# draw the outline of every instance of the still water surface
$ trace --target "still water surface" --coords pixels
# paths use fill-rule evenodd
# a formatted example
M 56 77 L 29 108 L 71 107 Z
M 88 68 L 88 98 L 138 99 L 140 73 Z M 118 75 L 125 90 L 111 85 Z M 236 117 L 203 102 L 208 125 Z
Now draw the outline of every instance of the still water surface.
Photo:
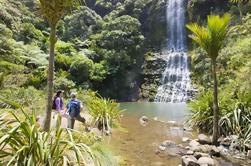
M 126 160 L 124 165 L 137 166 L 177 166 L 181 163 L 180 156 L 173 156 L 174 153 L 170 152 L 170 155 L 165 154 L 156 154 L 156 150 L 157 150 L 160 143 L 166 140 L 170 140 L 174 141 L 178 144 L 181 143 L 182 137 L 188 137 L 192 138 L 196 135 L 191 132 L 187 132 L 183 130 L 182 122 L 184 122 L 184 118 L 188 113 L 186 104 L 155 103 L 121 103 L 121 108 L 127 110 L 122 114 L 124 115 L 121 120 L 121 127 L 125 130 L 120 130 L 118 129 L 113 131 L 112 137 L 109 142 L 114 151 L 116 155 L 121 156 Z M 149 117 L 149 122 L 146 126 L 142 126 L 139 122 L 139 118 L 143 115 Z M 176 125 L 165 123 L 169 121 L 175 121 L 180 125 L 174 124 Z M 159 122 L 152 119 L 156 117 L 161 121 L 166 121 L 164 122 Z

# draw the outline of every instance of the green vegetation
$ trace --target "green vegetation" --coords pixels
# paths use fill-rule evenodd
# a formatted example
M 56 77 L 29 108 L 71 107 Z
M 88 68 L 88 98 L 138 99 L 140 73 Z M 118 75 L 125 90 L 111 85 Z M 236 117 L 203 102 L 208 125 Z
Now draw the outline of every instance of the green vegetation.
M 238 19 L 235 25 L 231 26 L 223 49 L 219 52 L 219 56 L 217 62 L 218 85 L 219 93 L 218 101 L 219 107 L 219 134 L 225 136 L 235 134 L 240 137 L 240 145 L 242 145 L 242 149 L 250 143 L 250 131 L 248 123 L 250 123 L 250 116 L 251 100 L 250 96 L 251 92 L 250 67 L 250 44 L 251 34 L 249 29 L 251 28 L 250 19 L 250 14 L 248 14 L 242 18 L 242 24 L 239 24 Z M 199 48 L 196 48 L 190 53 L 192 58 L 192 75 L 194 83 L 199 90 L 199 94 L 196 100 L 190 103 L 189 103 L 192 113 L 189 123 L 194 127 L 198 128 L 202 132 L 212 134 L 213 124 L 213 94 L 212 90 L 213 85 L 211 79 L 212 78 L 211 73 L 204 72 L 211 69 L 210 60 L 205 52 Z
M 97 127 L 105 132 L 118 125 L 121 111 L 116 101 L 132 101 L 140 99 L 149 100 L 154 100 L 158 85 L 161 81 L 161 67 L 165 66 L 165 62 L 158 57 L 167 39 L 166 15 L 165 0 L 88 0 L 84 2 L 76 0 L 41 0 L 37 1 L 29 0 L 22 1 L 14 0 L 0 0 L 0 107 L 2 114 L 0 118 L 0 156 L 1 160 L 0 165 L 34 165 L 38 163 L 42 165 L 55 165 L 55 163 L 74 165 L 81 165 L 88 158 L 97 165 L 101 165 L 107 161 L 107 165 L 117 165 L 108 159 L 115 161 L 111 156 L 101 145 L 104 144 L 91 135 L 63 129 L 50 129 L 50 121 L 53 90 L 65 90 L 65 98 L 69 97 L 70 91 L 75 90 L 79 92 L 79 98 L 86 105 L 88 113 L 93 116 L 92 126 Z M 191 59 L 191 72 L 193 83 L 198 90 L 197 98 L 189 103 L 192 113 L 189 119 L 189 124 L 200 131 L 209 134 L 213 134 L 213 140 L 215 144 L 218 136 L 235 134 L 240 137 L 239 142 L 243 151 L 251 142 L 251 113 L 251 0 L 188 0 L 187 5 L 188 21 L 198 23 L 187 25 L 192 32 L 191 37 L 188 41 L 188 48 Z M 37 124 L 35 112 L 39 116 L 46 116 L 43 128 Z M 229 25 L 229 16 L 223 13 L 230 13 L 231 21 Z M 192 39 L 201 46 L 193 44 Z M 47 103 L 44 101 L 47 95 Z
M 88 98 L 86 100 L 86 104 L 89 112 L 92 116 L 94 120 L 92 125 L 97 127 L 104 132 L 110 132 L 111 128 L 118 125 L 118 121 L 120 117 L 122 110 L 120 110 L 119 105 L 119 104 L 109 99 L 106 100 L 96 93 L 94 92 L 89 92 Z
M 221 18 L 218 16 L 208 16 L 207 23 L 207 28 L 199 26 L 196 24 L 191 24 L 187 25 L 187 28 L 194 34 L 190 37 L 197 43 L 207 52 L 207 56 L 211 59 L 212 71 L 214 85 L 213 96 L 214 96 L 213 101 L 213 133 L 213 144 L 217 145 L 217 141 L 219 136 L 219 129 L 218 125 L 219 121 L 219 116 L 218 95 L 218 88 L 217 77 L 216 73 L 217 73 L 216 65 L 217 57 L 219 56 L 219 52 L 222 48 L 225 39 L 228 32 L 228 26 L 230 19 L 230 15 L 226 14 Z
M 56 165 L 81 165 L 89 163 L 93 163 L 100 166 L 104 164 L 112 165 L 116 164 L 109 152 L 95 141 L 95 139 L 90 137 L 91 136 L 81 134 L 76 131 L 72 132 L 67 129 L 58 128 L 54 131 L 55 130 L 50 130 L 47 132 L 42 131 L 38 124 L 35 112 L 30 117 L 24 110 L 20 109 L 16 109 L 11 111 L 4 113 L 0 116 L 1 121 L 0 136 L 0 156 L 2 165 L 25 165 L 29 166 L 42 165 L 47 165 L 51 166 Z M 22 113 L 17 115 L 16 112 L 21 111 Z

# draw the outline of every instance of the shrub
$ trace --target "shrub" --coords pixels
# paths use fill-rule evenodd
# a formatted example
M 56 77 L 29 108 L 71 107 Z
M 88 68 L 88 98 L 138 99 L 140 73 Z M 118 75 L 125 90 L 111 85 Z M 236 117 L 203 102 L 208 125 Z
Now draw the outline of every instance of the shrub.
M 88 92 L 88 96 L 85 101 L 87 108 L 89 112 L 93 117 L 94 121 L 93 120 L 93 125 L 98 127 L 100 130 L 105 131 L 110 131 L 111 127 L 114 127 L 119 124 L 118 123 L 119 118 L 122 111 L 119 107 L 119 104 L 114 101 L 109 99 L 105 99 L 95 92 Z
M 100 166 L 104 164 L 115 165 L 114 159 L 112 159 L 110 153 L 109 153 L 92 141 L 89 141 L 85 138 L 91 139 L 82 135 L 76 132 L 72 132 L 67 129 L 57 128 L 56 131 L 43 132 L 40 128 L 36 121 L 36 116 L 34 112 L 31 117 L 21 109 L 22 113 L 21 115 L 17 115 L 15 111 L 10 111 L 9 113 L 5 113 L 0 116 L 0 124 L 1 122 L 0 132 L 1 136 L 0 141 L 0 165 L 29 165 L 27 166 L 43 165 L 51 166 L 58 165 L 86 165 L 90 164 Z M 90 140 L 95 140 L 93 138 Z
M 27 107 L 29 107 L 30 110 L 41 110 L 43 107 L 44 100 L 44 96 L 43 92 L 38 90 L 33 87 L 29 87 L 25 88 L 13 88 L 5 89 L 1 90 L 1 96 L 7 100 L 12 101 L 19 103 L 19 105 L 26 108 Z

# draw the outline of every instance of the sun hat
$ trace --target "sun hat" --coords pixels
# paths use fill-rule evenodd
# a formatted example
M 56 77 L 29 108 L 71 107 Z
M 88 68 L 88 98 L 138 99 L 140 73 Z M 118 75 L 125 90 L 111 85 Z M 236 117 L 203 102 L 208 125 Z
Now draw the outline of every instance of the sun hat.
M 71 92 L 70 95 L 72 97 L 76 97 L 77 93 L 78 92 Z

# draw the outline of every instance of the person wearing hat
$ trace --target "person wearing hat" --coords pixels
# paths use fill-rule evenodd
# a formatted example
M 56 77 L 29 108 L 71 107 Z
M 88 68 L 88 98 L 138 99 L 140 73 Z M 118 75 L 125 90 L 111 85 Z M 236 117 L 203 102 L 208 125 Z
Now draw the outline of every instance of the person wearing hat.
M 67 127 L 71 129 L 74 129 L 75 120 L 77 120 L 83 123 L 87 122 L 86 121 L 85 118 L 80 115 L 80 111 L 82 108 L 83 107 L 81 101 L 76 98 L 77 97 L 77 93 L 75 92 L 73 92 L 70 94 L 71 98 L 69 102 L 68 102 L 66 107 L 68 111 L 69 114 L 68 119 L 68 123 Z
M 56 116 L 58 116 L 58 114 L 63 115 L 64 113 L 64 109 L 63 96 L 63 92 L 65 91 L 59 90 L 55 93 L 57 94 L 54 96 L 53 102 L 52 109 L 56 110 L 55 111 L 53 118 Z M 58 127 L 59 126 L 58 121 L 56 118 L 56 127 Z
M 52 108 L 54 109 L 56 113 L 62 113 L 64 109 L 63 96 L 63 92 L 65 91 L 59 90 L 55 93 L 57 94 L 55 95 L 53 100 L 53 104 Z

